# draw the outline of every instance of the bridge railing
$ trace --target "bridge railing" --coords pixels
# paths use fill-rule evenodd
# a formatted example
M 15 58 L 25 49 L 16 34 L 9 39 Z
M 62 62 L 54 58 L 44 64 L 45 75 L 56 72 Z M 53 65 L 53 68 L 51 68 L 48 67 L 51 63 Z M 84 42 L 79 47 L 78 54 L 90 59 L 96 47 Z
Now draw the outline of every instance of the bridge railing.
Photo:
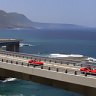
M 71 74 L 85 76 L 90 76 L 90 75 L 94 76 L 92 75 L 96 76 L 96 74 L 93 74 L 89 72 L 90 73 L 86 72 L 88 73 L 84 72 L 80 72 L 80 70 L 75 70 L 67 68 L 56 67 L 52 66 L 45 66 L 47 65 L 41 66 L 33 66 L 29 64 L 24 62 L 16 61 L 12 60 L 0 59 L 1 62 L 4 63 L 12 64 L 24 66 L 36 68 L 40 68 L 42 71 L 43 69 L 46 70 L 58 72 L 62 72 L 67 74 Z
M 43 69 L 46 70 L 58 72 L 62 72 L 67 74 L 71 74 L 83 76 L 91 76 L 91 75 L 96 77 L 96 74 L 92 74 L 91 72 L 87 73 L 89 72 L 85 73 L 87 72 L 82 72 L 79 70 L 74 70 L 72 69 L 59 67 L 49 66 L 43 65 L 45 66 L 33 66 L 28 63 L 19 61 L 10 60 L 5 58 L 5 59 L 0 58 L 0 61 L 3 63 L 13 64 L 18 65 L 30 67 L 36 68 L 40 68 L 42 71 Z
M 68 64 L 66 65 L 72 64 L 73 66 L 77 66 L 75 65 L 80 66 L 81 66 L 81 67 L 85 65 L 81 63 L 80 64 L 81 60 L 73 60 L 69 58 L 70 59 L 66 59 L 62 58 L 63 59 L 59 58 L 52 58 L 48 57 L 38 56 L 34 54 L 29 54 L 17 52 L 4 51 L 0 51 L 1 55 L 2 54 L 13 56 L 25 58 L 29 59 L 33 59 L 46 62 L 46 61 L 51 63 L 52 62 L 62 64 Z

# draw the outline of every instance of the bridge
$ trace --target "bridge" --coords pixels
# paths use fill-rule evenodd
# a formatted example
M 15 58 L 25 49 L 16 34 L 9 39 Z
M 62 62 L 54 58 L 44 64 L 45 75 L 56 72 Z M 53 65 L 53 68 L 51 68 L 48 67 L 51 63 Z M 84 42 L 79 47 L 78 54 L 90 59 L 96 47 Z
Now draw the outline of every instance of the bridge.
M 6 50 L 8 51 L 12 51 L 19 52 L 19 42 L 22 40 L 12 39 L 0 39 L 0 46 L 6 46 Z
M 22 53 L 16 52 L 4 51 L 0 51 L 0 76 L 5 77 L 12 77 L 26 80 L 30 80 L 32 81 L 41 83 L 57 87 L 63 88 L 67 90 L 74 91 L 84 95 L 85 96 L 96 96 L 96 77 L 95 75 L 85 74 L 80 74 L 82 73 L 78 70 L 85 65 L 82 63 L 88 63 L 88 60 L 87 62 L 86 57 L 74 58 L 76 57 L 70 58 L 72 57 L 64 58 L 54 58 L 42 57 L 31 54 Z M 44 62 L 44 65 L 42 66 L 33 66 L 28 63 L 29 62 L 27 61 L 31 59 L 33 59 Z

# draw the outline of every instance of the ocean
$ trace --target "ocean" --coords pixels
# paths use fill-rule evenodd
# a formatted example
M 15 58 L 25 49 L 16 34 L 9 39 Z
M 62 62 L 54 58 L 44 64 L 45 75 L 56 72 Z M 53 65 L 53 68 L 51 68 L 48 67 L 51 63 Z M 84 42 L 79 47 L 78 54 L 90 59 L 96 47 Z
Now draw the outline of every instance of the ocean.
M 59 30 L 51 29 L 0 29 L 0 38 L 14 38 L 19 39 L 21 40 L 20 47 L 20 52 L 26 53 L 39 55 L 44 56 L 49 56 L 53 54 L 59 54 L 59 56 L 66 55 L 81 55 L 90 57 L 95 58 L 96 58 L 96 29 L 61 29 L 63 30 L 57 29 Z M 81 96 L 83 95 L 79 94 L 61 89 L 36 83 L 29 81 L 21 80 L 17 79 L 15 80 L 4 82 L 1 81 L 0 84 L 0 96 Z

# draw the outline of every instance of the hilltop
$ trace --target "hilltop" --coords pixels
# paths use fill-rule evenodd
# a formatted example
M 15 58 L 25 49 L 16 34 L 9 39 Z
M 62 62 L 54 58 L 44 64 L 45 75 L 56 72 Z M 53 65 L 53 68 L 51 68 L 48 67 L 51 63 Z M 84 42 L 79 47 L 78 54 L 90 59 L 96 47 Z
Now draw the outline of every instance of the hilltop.
M 31 20 L 30 20 L 25 16 L 21 14 L 15 13 L 8 13 L 4 11 L 0 10 L 0 28 L 32 28 L 32 24 Z
M 13 12 L 9 13 L 6 12 L 2 10 L 0 10 L 0 28 L 28 28 L 43 29 L 74 29 L 83 28 L 85 27 L 73 24 L 60 24 L 56 23 L 58 24 L 54 23 L 45 23 L 33 22 L 26 17 L 25 15 Z

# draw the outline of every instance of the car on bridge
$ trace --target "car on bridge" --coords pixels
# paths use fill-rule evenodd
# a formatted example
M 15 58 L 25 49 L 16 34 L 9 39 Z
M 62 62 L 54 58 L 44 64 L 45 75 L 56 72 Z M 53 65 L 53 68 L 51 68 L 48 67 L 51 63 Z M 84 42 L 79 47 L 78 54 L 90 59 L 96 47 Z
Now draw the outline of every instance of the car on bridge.
M 39 61 L 35 60 L 32 60 L 32 59 L 28 61 L 29 64 L 35 66 L 39 66 L 44 65 L 44 62 Z
M 83 73 L 85 73 L 93 75 L 96 75 L 96 68 L 92 68 L 92 66 L 87 65 L 89 66 L 80 68 L 81 73 L 85 74 Z

